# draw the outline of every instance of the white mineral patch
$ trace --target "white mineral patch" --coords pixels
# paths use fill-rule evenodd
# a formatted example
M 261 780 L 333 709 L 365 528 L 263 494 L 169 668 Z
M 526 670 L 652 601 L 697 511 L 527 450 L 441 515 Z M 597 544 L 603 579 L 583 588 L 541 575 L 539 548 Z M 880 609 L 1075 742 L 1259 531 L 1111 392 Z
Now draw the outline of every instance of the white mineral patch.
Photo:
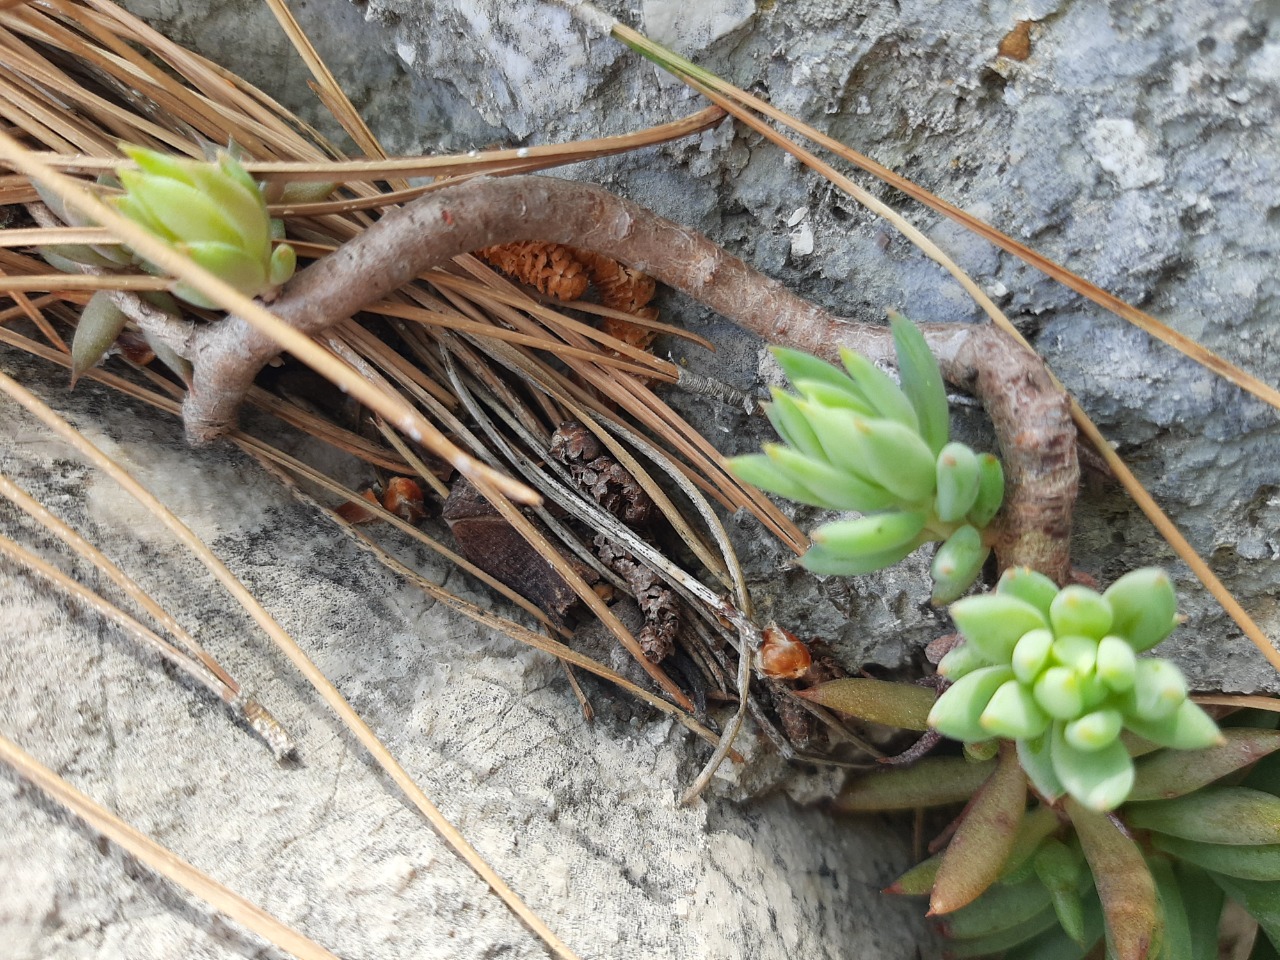
M 1163 179 L 1165 171 L 1164 160 L 1149 154 L 1146 141 L 1139 135 L 1134 123 L 1128 119 L 1098 119 L 1086 135 L 1086 144 L 1099 166 L 1113 177 L 1121 189 L 1132 189 L 1151 185 Z
M 693 3 L 686 0 L 643 0 L 641 10 L 646 33 L 659 42 L 673 46 L 683 51 L 704 49 L 716 40 L 743 26 L 755 13 L 755 0 L 699 0 Z
M 805 221 L 790 233 L 791 253 L 793 257 L 805 257 L 811 255 L 814 250 L 814 234 L 812 226 Z

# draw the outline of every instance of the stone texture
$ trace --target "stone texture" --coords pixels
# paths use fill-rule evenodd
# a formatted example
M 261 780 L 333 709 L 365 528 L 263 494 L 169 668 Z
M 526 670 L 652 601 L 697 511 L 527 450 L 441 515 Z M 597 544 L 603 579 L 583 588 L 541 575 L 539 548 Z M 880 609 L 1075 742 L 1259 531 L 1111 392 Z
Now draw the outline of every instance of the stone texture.
M 180 514 L 298 639 L 434 800 L 495 867 L 582 957 L 842 957 L 843 944 L 858 942 L 861 956 L 907 960 L 925 940 L 918 904 L 882 898 L 877 890 L 910 863 L 905 843 L 880 822 L 840 823 L 774 794 L 744 806 L 717 801 L 676 805 L 707 752 L 670 721 L 644 720 L 600 683 L 590 685 L 600 718 L 588 725 L 554 660 L 452 615 L 402 584 L 252 463 L 225 449 L 190 451 L 177 425 L 87 383 L 68 396 L 61 376 L 5 353 L 0 367 L 34 387 Z M 175 679 L 151 656 L 11 563 L 0 561 L 0 729 L 46 764 L 154 838 L 344 957 L 541 958 L 542 947 L 441 843 L 269 643 L 157 523 L 6 400 L 0 468 L 87 535 L 151 590 L 288 728 L 300 745 L 301 763 L 282 767 L 209 696 Z M 122 856 L 6 770 L 0 774 L 0 932 L 9 960 L 264 956 L 262 944 Z M 102 580 L 5 507 L 3 528 L 101 590 Z M 485 601 L 468 582 L 415 547 L 400 543 L 395 552 L 462 597 Z
M 680 4 L 600 4 L 629 23 L 635 6 L 677 49 L 1045 252 L 1273 384 L 1280 381 L 1275 260 L 1280 246 L 1280 10 L 1276 4 L 1193 0 L 1174 6 L 1078 0 L 809 0 Z M 672 801 L 703 753 L 675 730 L 619 715 L 585 727 L 558 674 L 541 658 L 444 616 L 395 583 L 247 465 L 218 453 L 182 450 L 173 427 L 86 389 L 68 398 L 47 378 L 45 391 L 154 478 L 164 472 L 166 493 L 280 615 L 500 871 L 586 956 L 847 956 L 914 957 L 919 912 L 873 892 L 906 860 L 902 846 L 875 824 L 853 833 L 776 798 L 680 811 Z M 281 772 L 206 699 L 171 682 L 147 659 L 7 565 L 0 708 L 5 730 L 124 815 L 344 954 L 364 956 L 539 956 L 539 948 L 441 847 L 300 685 L 184 557 L 152 542 L 146 524 L 57 447 L 23 426 L 5 432 L 4 469 L 34 483 L 148 576 L 300 736 L 304 767 Z M 622 132 L 694 110 L 699 100 L 620 46 L 581 27 L 551 0 L 308 0 L 293 9 L 389 150 L 408 152 L 538 143 Z M 1006 255 L 874 184 L 968 268 L 1021 327 L 1269 635 L 1280 636 L 1280 510 L 1277 413 Z M 847 317 L 875 321 L 891 305 L 920 320 L 978 320 L 955 283 L 886 227 L 753 135 L 728 122 L 696 139 L 562 171 L 609 187 L 706 232 L 759 267 Z M 0 928 L 21 957 L 244 956 L 259 947 L 110 852 L 9 777 L 0 785 Z M 852 584 L 806 577 L 744 519 L 733 526 L 763 613 L 836 640 L 846 660 L 905 667 L 946 622 L 924 604 L 927 557 Z M 1144 562 L 1171 565 L 1190 621 L 1166 647 L 1206 689 L 1277 689 L 1275 675 L 1112 483 L 1090 477 L 1078 511 L 1076 563 L 1105 582 Z M 133 8 L 315 118 L 303 71 L 260 4 L 133 0 Z M 712 338 L 717 355 L 671 343 L 676 360 L 749 391 L 778 376 L 759 344 L 703 309 L 667 294 L 665 316 Z M 767 429 L 728 406 L 676 395 L 671 399 L 727 453 L 753 448 Z M 1033 21 L 1026 61 L 997 57 L 999 42 L 1022 20 Z M 736 797 L 778 783 L 776 763 L 719 789 Z M 957 405 L 957 429 L 966 439 L 990 445 L 981 412 Z M 470 588 L 419 557 L 454 589 Z

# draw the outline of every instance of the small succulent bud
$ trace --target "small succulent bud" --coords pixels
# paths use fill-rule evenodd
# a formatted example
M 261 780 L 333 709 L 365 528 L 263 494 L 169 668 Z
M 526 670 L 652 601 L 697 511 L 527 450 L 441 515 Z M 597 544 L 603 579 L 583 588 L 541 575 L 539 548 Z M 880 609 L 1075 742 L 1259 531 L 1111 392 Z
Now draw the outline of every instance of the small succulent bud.
M 1132 687 L 1135 679 L 1137 659 L 1131 646 L 1122 638 L 1114 636 L 1106 636 L 1099 641 L 1096 665 L 1096 676 L 1114 692 L 1124 692 Z
M 1018 680 L 1028 686 L 1034 683 L 1035 679 L 1048 664 L 1054 643 L 1054 637 L 1052 631 L 1046 628 L 1029 630 L 1016 643 L 1011 658 L 1011 664 Z
M 124 194 L 113 199 L 121 213 L 247 296 L 269 295 L 292 275 L 297 257 L 288 245 L 273 250 L 269 220 L 262 193 L 240 164 L 227 153 L 221 153 L 215 162 L 194 161 L 126 145 L 123 150 L 138 166 L 117 171 Z M 174 294 L 198 306 L 217 309 L 217 304 L 181 281 L 175 285 Z
M 979 458 L 969 447 L 960 443 L 950 443 L 937 455 L 935 511 L 939 519 L 947 523 L 959 522 L 967 515 L 976 502 L 979 490 Z
M 1113 613 L 1110 604 L 1097 592 L 1081 585 L 1072 585 L 1062 589 L 1052 601 L 1049 614 L 1052 628 L 1058 636 L 1074 634 L 1100 640 L 1112 627 Z

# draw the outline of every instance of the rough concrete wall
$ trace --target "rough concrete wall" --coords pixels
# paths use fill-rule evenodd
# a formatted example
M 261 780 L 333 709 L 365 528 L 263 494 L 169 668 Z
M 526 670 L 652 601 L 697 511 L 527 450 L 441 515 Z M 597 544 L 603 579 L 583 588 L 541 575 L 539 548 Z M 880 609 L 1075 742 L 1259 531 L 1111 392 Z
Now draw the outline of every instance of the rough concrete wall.
M 1274 2 L 1104 3 L 1100 1 L 644 2 L 637 22 L 703 63 L 1021 238 L 1273 383 L 1280 381 L 1275 331 L 1280 214 L 1275 124 L 1280 106 L 1280 10 Z M 544 661 L 427 608 L 240 462 L 183 450 L 173 430 L 86 388 L 61 403 L 153 475 L 165 467 L 169 496 L 266 599 L 501 871 L 587 956 L 847 956 L 914 956 L 913 910 L 873 895 L 905 855 L 874 828 L 853 835 L 777 801 L 676 811 L 671 800 L 702 754 L 661 723 L 581 725 L 567 692 Z M 36 433 L 16 431 L 3 450 L 4 469 L 41 484 L 117 553 L 150 563 L 166 596 L 204 626 L 202 637 L 257 687 L 303 740 L 305 767 L 281 773 L 211 707 L 9 566 L 0 593 L 9 609 L 0 679 L 5 729 L 135 822 L 348 956 L 538 956 L 540 951 L 369 769 L 318 705 L 184 561 L 124 524 L 104 487 Z M 401 152 L 530 143 L 622 132 L 696 109 L 698 101 L 607 38 L 589 37 L 549 1 L 373 0 L 362 11 L 341 0 L 310 0 L 294 10 L 388 147 Z M 929 230 L 1023 327 L 1154 492 L 1273 637 L 1280 634 L 1276 413 L 890 191 L 872 188 Z M 953 282 L 882 225 L 749 134 L 729 124 L 694 141 L 570 169 L 707 232 L 769 273 L 848 317 L 877 320 L 889 304 L 923 320 L 977 320 Z M 244 956 L 257 951 L 205 911 L 89 846 L 81 831 L 8 778 L 0 794 L 0 904 L 0 931 L 21 957 Z M 758 586 L 760 605 L 803 631 L 837 637 L 848 659 L 900 665 L 943 624 L 923 606 L 926 561 L 849 585 L 779 569 L 785 558 L 742 523 L 735 530 Z M 258 3 L 136 3 L 134 9 L 302 109 L 309 102 L 304 73 Z M 1180 566 L 1173 564 L 1190 618 L 1173 647 L 1204 686 L 1274 687 L 1273 674 Z M 1077 564 L 1106 581 L 1135 563 L 1173 562 L 1142 517 L 1109 482 L 1088 482 L 1079 514 Z M 673 344 L 678 360 L 749 390 L 773 374 L 757 343 L 702 309 L 668 296 L 667 315 L 718 341 L 715 357 Z M 674 398 L 728 453 L 751 447 L 763 432 L 731 408 Z M 1027 61 L 996 58 L 997 46 L 1019 20 L 1033 20 Z M 981 414 L 958 409 L 965 437 L 984 437 Z M 232 504 L 218 503 L 231 485 L 246 491 Z M 172 728 L 176 748 L 151 739 Z
M 748 805 L 676 802 L 708 753 L 670 720 L 636 716 L 631 703 L 600 684 L 588 684 L 599 717 L 588 724 L 554 660 L 451 614 L 400 583 L 252 463 L 227 451 L 190 451 L 177 424 L 86 383 L 68 397 L 62 375 L 4 353 L 0 366 L 47 398 L 182 516 L 303 645 L 441 809 L 539 914 L 584 958 L 839 958 L 851 942 L 870 960 L 909 960 L 927 939 L 919 903 L 888 900 L 877 891 L 911 863 L 906 843 L 882 822 L 841 823 L 775 795 Z M 193 690 L 120 634 L 9 562 L 0 565 L 0 729 L 84 791 L 207 872 L 345 958 L 544 958 L 543 948 L 444 846 L 279 654 L 157 522 L 9 402 L 2 402 L 0 470 L 31 491 L 135 575 L 286 726 L 299 743 L 301 763 L 282 767 L 204 691 Z M 222 960 L 278 955 L 111 847 L 8 772 L 0 772 L 0 950 L 6 960 Z M 5 511 L 2 529 L 112 596 L 94 569 L 66 558 L 39 529 Z M 422 548 L 399 542 L 393 551 L 453 592 L 483 604 L 487 599 Z
M 1169 324 L 1269 383 L 1280 383 L 1280 353 L 1273 344 L 1280 285 L 1272 266 L 1280 245 L 1280 155 L 1274 128 L 1280 109 L 1280 8 L 1275 4 L 1192 0 L 1176 5 L 1040 0 L 698 2 L 614 0 L 597 5 L 993 224 Z M 1160 502 L 1271 637 L 1280 635 L 1280 521 L 1279 416 L 1265 405 L 949 222 L 872 183 L 871 189 L 928 231 L 1029 336 Z M 362 25 L 341 0 L 310 0 L 296 12 L 392 149 L 425 151 L 560 141 L 634 130 L 697 109 L 700 100 L 620 45 L 587 29 L 552 0 L 366 0 Z M 749 132 L 728 123 L 697 139 L 565 169 L 557 174 L 597 181 L 707 233 L 766 272 L 848 318 L 876 321 L 892 306 L 919 320 L 977 322 L 981 315 L 953 280 L 878 220 Z M 1208 689 L 1276 689 L 1273 672 L 1113 482 L 1087 477 L 1077 522 L 1076 565 L 1105 583 L 1136 565 L 1158 563 L 1172 568 L 1190 620 L 1167 649 Z M 739 537 L 767 610 L 815 635 L 836 639 L 849 660 L 901 665 L 940 625 L 921 605 L 927 557 L 855 583 L 821 582 L 783 568 L 789 558 L 745 529 Z M 134 6 L 175 34 L 232 59 L 248 39 L 245 68 L 302 110 L 313 110 L 303 74 L 272 25 L 254 4 L 197 5 L 135 0 Z M 671 295 L 666 316 L 712 337 L 720 347 L 714 357 L 672 343 L 676 359 L 749 390 L 778 374 L 757 343 L 707 311 Z M 768 431 L 731 410 L 676 397 L 676 404 L 729 454 L 752 449 Z M 997 56 L 1002 41 L 1024 21 L 1029 24 L 1026 60 Z M 988 444 L 982 418 L 959 410 L 959 432 Z

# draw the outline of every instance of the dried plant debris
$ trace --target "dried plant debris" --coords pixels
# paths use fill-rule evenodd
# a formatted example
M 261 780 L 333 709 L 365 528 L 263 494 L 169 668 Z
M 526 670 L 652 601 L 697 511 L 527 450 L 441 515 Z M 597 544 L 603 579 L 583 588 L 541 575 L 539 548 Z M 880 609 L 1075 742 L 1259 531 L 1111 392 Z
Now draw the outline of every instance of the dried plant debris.
M 613 458 L 609 456 L 596 436 L 582 424 L 575 421 L 566 421 L 557 428 L 551 440 L 550 454 L 567 468 L 580 489 L 594 501 L 636 532 L 646 531 L 651 524 L 654 511 L 653 501 L 630 473 Z
M 477 566 L 538 606 L 558 625 L 565 626 L 569 613 L 579 601 L 573 589 L 540 553 L 512 527 L 470 481 L 460 477 L 453 485 L 441 515 L 448 524 L 462 554 Z M 566 558 L 589 585 L 599 582 L 599 574 L 570 558 Z
M 610 257 L 588 250 L 551 242 L 531 241 L 490 246 L 477 252 L 478 256 L 507 274 L 547 295 L 563 301 L 580 300 L 592 287 L 601 305 L 648 321 L 657 320 L 657 310 L 648 305 L 655 295 L 656 283 L 653 278 Z M 606 334 L 642 350 L 650 345 L 655 335 L 655 330 L 614 317 L 604 317 L 599 326 Z
M 567 421 L 557 428 L 550 445 L 550 455 L 565 465 L 579 488 L 588 496 L 641 536 L 649 539 L 654 507 L 652 500 L 630 473 L 606 452 L 598 439 L 582 423 Z M 604 533 L 598 533 L 593 542 L 598 557 L 625 581 L 644 614 L 645 623 L 637 637 L 648 659 L 655 664 L 672 655 L 681 621 L 680 609 L 675 595 L 656 572 L 641 562 L 626 548 Z

